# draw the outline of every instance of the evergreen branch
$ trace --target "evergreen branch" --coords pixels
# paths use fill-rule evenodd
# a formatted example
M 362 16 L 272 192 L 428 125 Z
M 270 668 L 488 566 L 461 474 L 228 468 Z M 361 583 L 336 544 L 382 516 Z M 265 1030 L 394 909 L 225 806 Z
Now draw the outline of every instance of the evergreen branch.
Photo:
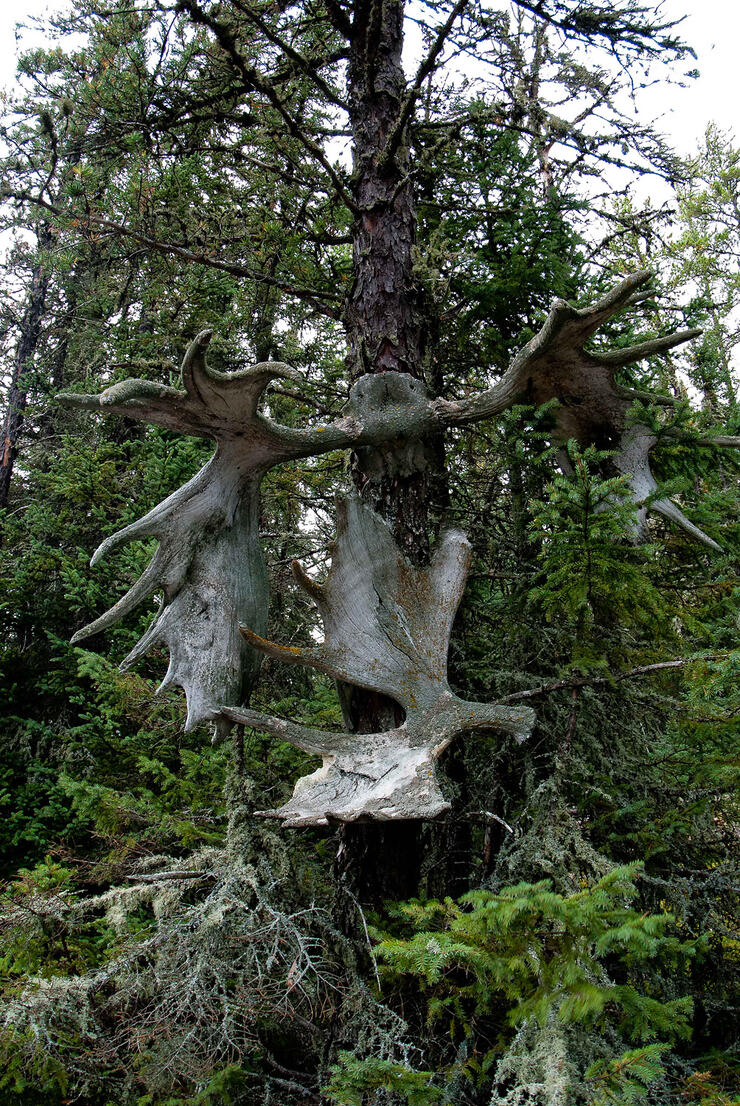
M 600 686 L 612 684 L 658 671 L 678 669 L 700 661 L 712 661 L 724 659 L 732 654 L 722 653 L 706 656 L 685 658 L 639 666 L 622 673 L 612 673 L 608 676 L 590 677 L 574 677 L 551 682 L 532 689 L 517 692 L 502 698 L 497 702 L 504 704 L 526 700 L 566 689 L 575 689 L 587 686 Z
M 619 44 L 624 45 L 649 56 L 657 56 L 663 49 L 670 49 L 681 56 L 688 51 L 693 57 L 695 53 L 675 38 L 657 38 L 661 34 L 673 30 L 683 20 L 675 20 L 655 25 L 630 21 L 624 18 L 629 12 L 614 11 L 613 4 L 594 8 L 590 6 L 583 11 L 578 3 L 572 13 L 568 13 L 562 0 L 557 0 L 556 5 L 562 14 L 554 14 L 547 10 L 545 0 L 512 0 L 517 7 L 565 34 L 584 39 L 604 38 L 616 55 Z M 641 9 L 635 14 L 640 14 L 646 10 Z
M 349 112 L 349 106 L 316 70 L 311 63 L 309 59 L 269 26 L 252 6 L 243 4 L 238 0 L 233 0 L 235 7 L 260 30 L 265 37 L 282 51 L 285 56 L 295 63 L 308 78 L 312 81 L 327 100 L 345 112 Z
M 120 236 L 137 242 L 162 254 L 174 256 L 191 263 L 200 264 L 239 277 L 251 279 L 277 288 L 309 304 L 319 313 L 334 320 L 338 318 L 338 313 L 322 300 L 339 300 L 335 293 L 317 291 L 297 286 L 261 271 L 236 263 L 228 262 L 177 244 L 156 239 L 139 231 L 133 230 L 123 224 L 89 212 L 73 216 L 43 198 L 26 193 L 6 190 L 3 197 L 23 202 L 30 202 L 71 223 L 80 223 L 110 231 Z
M 219 44 L 227 55 L 247 87 L 261 94 L 280 115 L 292 136 L 298 140 L 329 176 L 338 196 L 349 210 L 357 215 L 358 209 L 337 171 L 328 160 L 320 146 L 308 135 L 278 95 L 272 83 L 245 60 L 237 48 L 235 35 L 219 21 L 206 14 L 194 0 L 178 0 L 178 10 L 186 12 L 194 22 L 211 30 Z
M 332 25 L 339 33 L 349 40 L 352 34 L 352 25 L 349 17 L 338 0 L 325 0 L 324 4 L 327 14 Z

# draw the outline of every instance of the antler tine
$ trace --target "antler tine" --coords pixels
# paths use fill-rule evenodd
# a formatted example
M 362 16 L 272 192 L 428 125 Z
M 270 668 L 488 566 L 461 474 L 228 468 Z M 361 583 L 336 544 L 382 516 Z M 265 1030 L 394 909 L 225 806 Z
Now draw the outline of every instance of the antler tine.
M 616 313 L 621 309 L 645 298 L 650 294 L 647 290 L 637 291 L 655 276 L 653 270 L 643 269 L 626 275 L 622 280 L 591 306 L 580 310 L 584 315 L 609 313 L 609 316 Z M 639 300 L 634 299 L 637 295 Z
M 675 503 L 665 498 L 651 502 L 648 509 L 658 514 L 664 518 L 673 522 L 686 533 L 708 547 L 718 552 L 723 552 L 722 547 L 697 526 L 689 520 Z
M 161 564 L 159 556 L 156 552 L 148 566 L 136 582 L 116 604 L 92 622 L 77 630 L 71 638 L 71 645 L 103 631 L 116 623 L 137 607 L 144 600 L 161 586 L 160 575 Z
M 319 606 L 326 602 L 326 590 L 324 585 L 320 584 L 307 574 L 301 563 L 297 560 L 293 560 L 291 563 L 292 572 L 297 582 L 301 587 L 314 601 Z
M 239 631 L 245 640 L 256 650 L 274 659 L 306 667 L 316 666 L 315 650 L 281 645 L 264 638 L 253 631 L 247 626 L 240 624 Z
M 308 648 L 285 646 L 262 637 L 243 625 L 239 625 L 239 633 L 258 652 L 284 663 L 312 668 L 334 679 L 396 698 L 403 703 L 407 698 L 409 689 L 400 681 L 394 682 L 382 666 L 375 668 L 371 665 L 364 667 L 356 663 L 356 658 L 347 656 L 325 644 Z
M 190 344 L 182 361 L 181 378 L 187 395 L 201 407 L 210 412 L 220 421 L 233 422 L 254 416 L 260 397 L 271 380 L 277 378 L 300 380 L 300 373 L 284 362 L 262 362 L 231 373 L 223 373 L 209 367 L 206 355 L 212 336 L 212 330 L 203 330 Z M 244 430 L 243 424 L 237 429 Z
M 593 352 L 589 354 L 598 364 L 613 368 L 623 367 L 651 356 L 664 353 L 699 336 L 703 333 L 702 328 L 692 328 L 655 338 L 630 346 L 602 352 Z
M 262 730 L 290 743 L 310 754 L 319 755 L 330 755 L 343 747 L 351 748 L 356 741 L 356 735 L 344 732 L 340 733 L 321 730 L 305 726 L 270 715 L 248 709 L 225 706 L 217 714 L 224 716 L 233 722 L 253 729 Z
M 570 345 L 580 345 L 589 338 L 607 321 L 620 311 L 635 304 L 635 294 L 644 299 L 644 294 L 635 292 L 654 276 L 650 270 L 642 270 L 629 275 L 594 303 L 582 308 L 563 300 L 556 300 L 541 330 L 515 359 L 513 364 L 523 364 L 533 360 L 539 353 L 543 353 L 561 336 Z
M 185 393 L 170 386 L 136 378 L 131 378 L 110 386 L 98 395 L 85 395 L 77 393 L 58 393 L 57 400 L 65 406 L 107 414 L 117 414 L 163 426 L 170 429 L 204 437 L 209 436 L 209 431 L 200 424 L 186 421 L 179 406 L 185 400 Z

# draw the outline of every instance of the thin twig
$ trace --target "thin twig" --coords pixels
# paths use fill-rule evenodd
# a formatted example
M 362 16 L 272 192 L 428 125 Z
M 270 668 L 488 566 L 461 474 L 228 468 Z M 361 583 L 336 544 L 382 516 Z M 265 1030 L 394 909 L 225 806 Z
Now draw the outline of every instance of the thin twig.
M 381 169 L 388 165 L 399 147 L 405 127 L 409 120 L 423 84 L 431 72 L 457 18 L 468 4 L 468 0 L 458 0 L 444 24 L 440 29 L 427 55 L 418 68 L 416 75 L 402 103 L 397 117 L 391 127 L 384 147 L 377 163 Z
M 555 691 L 616 683 L 657 671 L 675 669 L 703 661 L 713 661 L 727 658 L 731 653 L 724 653 L 706 656 L 678 659 L 639 666 L 625 672 L 595 677 L 574 677 L 551 682 L 532 689 L 517 692 L 497 700 L 498 703 L 505 704 L 521 701 L 549 694 Z
M 357 909 L 361 919 L 366 939 L 369 953 L 372 961 L 379 992 L 382 993 L 381 982 L 378 969 L 377 962 L 372 945 L 364 913 L 360 903 L 345 884 L 343 883 L 342 888 L 343 892 L 352 900 Z
M 495 821 L 504 827 L 510 834 L 515 833 L 513 829 L 506 821 L 496 814 L 490 811 L 482 810 L 477 814 L 488 822 Z

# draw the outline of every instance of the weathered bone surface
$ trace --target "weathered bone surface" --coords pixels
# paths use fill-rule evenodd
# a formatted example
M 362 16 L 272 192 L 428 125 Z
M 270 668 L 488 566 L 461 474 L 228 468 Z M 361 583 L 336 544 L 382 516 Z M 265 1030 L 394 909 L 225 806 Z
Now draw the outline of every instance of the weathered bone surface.
M 193 435 L 217 437 L 216 454 L 194 478 L 139 520 L 104 541 L 92 558 L 93 565 L 114 546 L 137 538 L 156 537 L 160 546 L 140 579 L 112 609 L 74 635 L 75 642 L 113 625 L 157 589 L 164 592 L 163 606 L 142 639 L 121 665 L 125 669 L 158 643 L 169 648 L 170 666 L 161 687 L 174 682 L 184 688 L 188 701 L 187 730 L 209 717 L 214 706 L 225 698 L 241 700 L 246 684 L 259 667 L 259 658 L 238 633 L 238 622 L 248 619 L 265 628 L 268 599 L 267 577 L 258 532 L 259 483 L 264 472 L 288 453 L 279 436 L 256 413 L 257 403 L 270 379 L 295 375 L 281 363 L 264 363 L 229 377 L 209 370 L 204 355 L 211 333 L 203 332 L 191 345 L 182 364 L 184 391 L 137 380 L 127 380 L 94 397 L 71 395 L 62 397 L 67 404 L 127 415 Z
M 563 443 L 573 438 L 581 445 L 616 451 L 612 463 L 617 472 L 628 476 L 631 493 L 637 508 L 636 536 L 647 538 L 645 517 L 650 510 L 671 520 L 691 536 L 717 550 L 720 546 L 691 522 L 673 502 L 665 498 L 655 499 L 645 506 L 644 502 L 658 488 L 649 466 L 649 452 L 657 439 L 648 427 L 630 420 L 630 411 L 636 400 L 672 405 L 669 398 L 623 388 L 615 382 L 616 371 L 654 354 L 663 353 L 701 334 L 699 329 L 684 330 L 635 345 L 603 352 L 585 351 L 584 344 L 613 316 L 647 297 L 643 287 L 652 275 L 649 271 L 631 274 L 599 301 L 587 308 L 577 308 L 564 301 L 556 301 L 541 331 L 519 352 L 501 381 L 484 393 L 466 402 L 446 405 L 446 421 L 451 425 L 464 425 L 500 413 L 519 400 L 541 406 L 554 398 L 559 402 L 555 415 L 558 436 Z M 738 444 L 734 439 L 717 437 L 709 443 L 719 446 Z
M 402 725 L 382 733 L 361 734 L 313 729 L 254 711 L 225 706 L 222 712 L 229 720 L 267 731 L 323 758 L 322 768 L 298 781 L 292 799 L 277 811 L 262 812 L 292 826 L 340 821 L 433 818 L 448 809 L 436 779 L 434 762 L 455 737 L 467 730 L 497 730 L 524 741 L 534 724 L 533 711 L 465 701 L 452 694 L 447 681 L 447 657 L 451 627 L 464 589 L 470 561 L 470 547 L 464 533 L 449 531 L 440 541 L 429 568 L 414 568 L 397 548 L 387 523 L 355 496 L 339 506 L 337 538 L 326 583 L 318 585 L 295 563 L 295 577 L 317 604 L 326 631 L 323 644 L 301 650 L 268 642 L 246 626 L 242 632 L 253 647 L 275 658 L 316 669 L 335 678 L 394 698 L 407 714 Z
M 380 392 L 357 382 L 341 419 L 303 429 L 287 428 L 261 415 L 256 408 L 267 384 L 276 377 L 296 378 L 298 374 L 284 363 L 268 362 L 228 375 L 210 369 L 204 357 L 212 332 L 204 330 L 190 345 L 182 365 L 183 390 L 138 379 L 125 380 L 94 396 L 67 393 L 57 397 L 66 405 L 93 411 L 125 415 L 191 435 L 216 439 L 216 453 L 197 475 L 142 518 L 106 539 L 92 557 L 92 565 L 121 543 L 140 538 L 157 537 L 160 546 L 140 579 L 114 607 L 72 637 L 75 642 L 110 627 L 155 591 L 164 591 L 162 610 L 121 667 L 125 669 L 158 644 L 168 647 L 170 666 L 161 687 L 174 683 L 185 689 L 188 705 L 186 730 L 207 719 L 222 702 L 242 702 L 261 660 L 237 630 L 242 622 L 265 632 L 268 603 L 267 576 L 258 534 L 259 488 L 264 473 L 281 462 L 347 447 L 423 434 L 434 421 L 433 409 L 417 381 L 409 384 L 403 374 L 385 374 L 396 378 Z

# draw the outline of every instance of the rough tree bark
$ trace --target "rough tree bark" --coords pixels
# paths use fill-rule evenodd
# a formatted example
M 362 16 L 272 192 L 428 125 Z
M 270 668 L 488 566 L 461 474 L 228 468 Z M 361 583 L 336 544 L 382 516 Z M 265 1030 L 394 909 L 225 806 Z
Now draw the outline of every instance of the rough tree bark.
M 413 184 L 409 174 L 409 156 L 404 125 L 399 126 L 408 89 L 402 64 L 404 0 L 354 0 L 348 81 L 353 150 L 353 198 L 357 208 L 352 230 L 354 279 L 344 318 L 348 346 L 347 365 L 351 382 L 369 374 L 380 379 L 366 381 L 367 406 L 402 400 L 401 391 L 424 387 L 424 351 L 413 259 L 416 227 Z M 353 478 L 358 491 L 391 524 L 397 543 L 414 566 L 429 562 L 431 491 L 439 484 L 438 473 L 444 462 L 439 435 L 435 440 L 400 440 L 381 448 L 372 446 L 354 453 Z M 346 824 L 340 827 L 336 874 L 361 901 L 377 903 L 383 899 L 409 897 L 417 892 L 421 854 L 418 822 L 388 824 Z M 380 693 L 356 688 L 339 688 L 346 725 L 356 732 L 384 731 L 403 723 L 404 714 L 399 705 Z M 394 379 L 381 377 L 392 370 Z

